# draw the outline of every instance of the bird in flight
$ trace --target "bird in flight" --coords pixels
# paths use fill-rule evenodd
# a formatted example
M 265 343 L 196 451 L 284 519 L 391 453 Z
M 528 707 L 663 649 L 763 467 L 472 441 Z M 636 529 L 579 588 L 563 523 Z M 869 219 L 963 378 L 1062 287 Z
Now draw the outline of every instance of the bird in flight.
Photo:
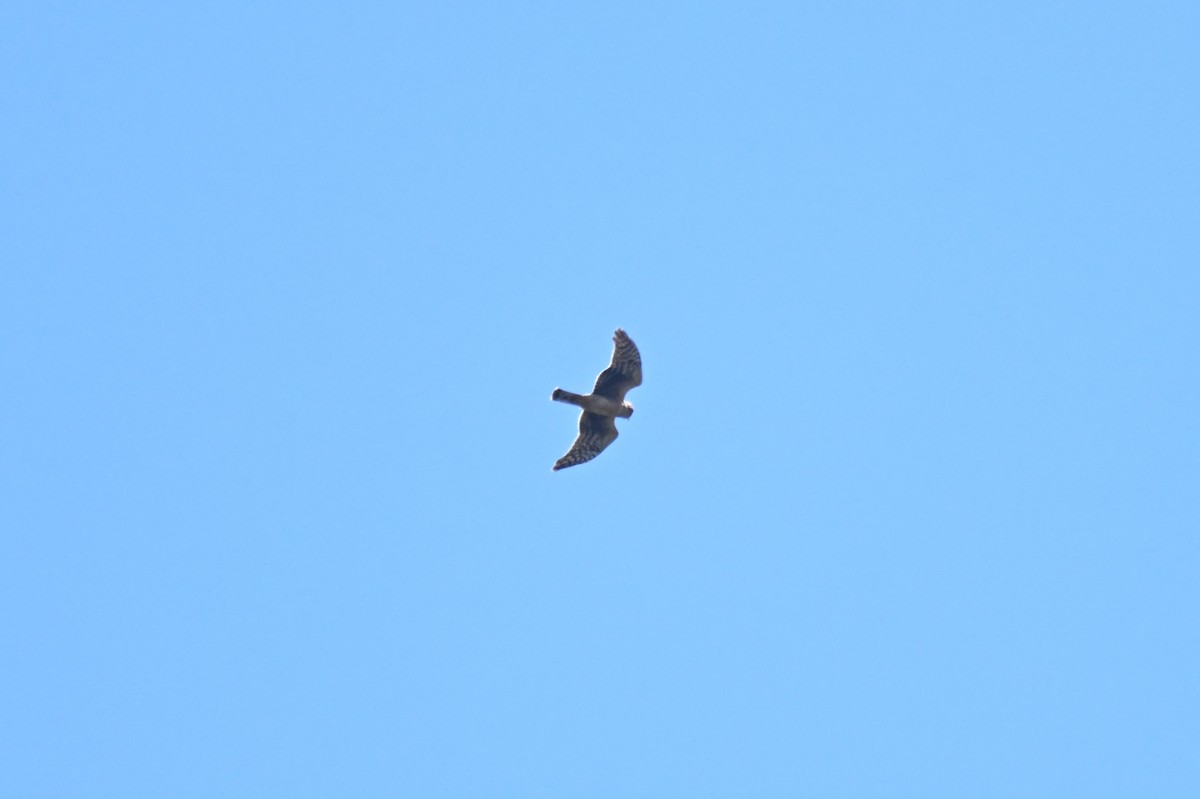
M 579 419 L 579 434 L 569 451 L 553 465 L 555 471 L 590 461 L 598 455 L 618 437 L 615 421 L 615 417 L 630 418 L 633 413 L 633 406 L 624 400 L 626 392 L 642 384 L 642 367 L 640 354 L 635 344 L 621 328 L 614 333 L 614 349 L 610 365 L 599 374 L 591 394 L 580 395 L 557 388 L 552 392 L 552 400 L 579 406 L 583 409 Z

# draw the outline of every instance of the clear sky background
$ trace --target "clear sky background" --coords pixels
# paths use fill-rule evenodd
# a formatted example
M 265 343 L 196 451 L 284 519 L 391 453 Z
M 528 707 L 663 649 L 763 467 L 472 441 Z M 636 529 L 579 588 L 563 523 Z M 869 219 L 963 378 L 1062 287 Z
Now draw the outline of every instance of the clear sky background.
M 1200 787 L 1200 8 L 1196 3 L 482 3 L 6 3 L 0 26 L 0 500 L 0 795 L 15 797 L 1197 797 Z M 576 412 L 549 399 L 552 388 L 589 389 L 620 325 L 641 347 L 646 372 L 618 441 L 593 463 L 552 474 L 575 434 Z

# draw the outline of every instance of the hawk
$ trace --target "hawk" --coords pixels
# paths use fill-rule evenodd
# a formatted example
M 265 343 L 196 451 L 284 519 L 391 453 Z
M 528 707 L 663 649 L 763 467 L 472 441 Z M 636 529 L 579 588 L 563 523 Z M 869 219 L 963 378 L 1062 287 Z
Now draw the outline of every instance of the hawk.
M 611 363 L 598 377 L 591 395 L 580 395 L 557 388 L 552 392 L 552 400 L 580 406 L 583 410 L 579 418 L 579 434 L 569 451 L 553 465 L 554 471 L 584 463 L 596 457 L 618 437 L 615 421 L 615 417 L 630 418 L 635 408 L 624 400 L 626 392 L 642 384 L 642 367 L 640 354 L 635 344 L 622 329 L 617 329 L 613 337 L 614 347 Z

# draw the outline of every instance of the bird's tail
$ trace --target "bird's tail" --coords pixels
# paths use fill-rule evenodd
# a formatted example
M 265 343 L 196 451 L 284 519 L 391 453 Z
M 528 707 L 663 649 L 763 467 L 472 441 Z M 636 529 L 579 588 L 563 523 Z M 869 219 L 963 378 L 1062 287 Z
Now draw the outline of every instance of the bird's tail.
M 552 400 L 563 402 L 574 405 L 581 406 L 583 398 L 579 395 L 571 392 L 566 391 L 560 388 L 556 388 L 552 394 Z

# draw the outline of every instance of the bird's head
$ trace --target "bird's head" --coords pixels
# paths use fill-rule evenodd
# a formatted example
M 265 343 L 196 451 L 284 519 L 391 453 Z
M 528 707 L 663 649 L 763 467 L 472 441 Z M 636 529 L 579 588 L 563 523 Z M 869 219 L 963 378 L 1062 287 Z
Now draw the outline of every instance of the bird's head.
M 632 416 L 634 411 L 634 407 L 628 402 L 622 402 L 622 408 L 623 412 L 622 415 L 624 418 L 628 418 Z

